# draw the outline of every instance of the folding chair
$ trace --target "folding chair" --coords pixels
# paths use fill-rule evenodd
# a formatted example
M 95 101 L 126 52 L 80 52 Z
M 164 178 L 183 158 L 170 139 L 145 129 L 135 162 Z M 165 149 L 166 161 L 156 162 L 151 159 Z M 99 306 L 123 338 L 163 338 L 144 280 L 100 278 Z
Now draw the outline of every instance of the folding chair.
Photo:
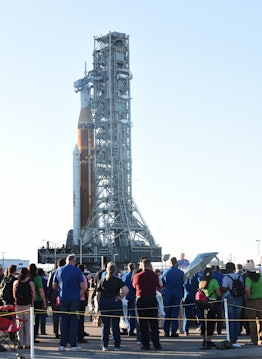
M 6 345 L 11 349 L 14 351 L 16 350 L 19 344 L 18 335 L 18 333 L 21 327 L 21 321 L 18 321 L 18 325 L 17 322 L 15 318 L 15 307 L 11 305 L 7 305 L 5 306 L 0 306 L 0 342 L 1 348 L 5 349 L 5 345 Z

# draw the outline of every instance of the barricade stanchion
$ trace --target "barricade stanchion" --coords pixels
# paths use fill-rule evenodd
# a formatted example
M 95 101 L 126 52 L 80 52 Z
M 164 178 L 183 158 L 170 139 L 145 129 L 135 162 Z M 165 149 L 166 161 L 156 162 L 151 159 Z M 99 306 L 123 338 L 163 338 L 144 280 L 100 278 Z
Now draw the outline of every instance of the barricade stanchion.
M 230 341 L 229 323 L 228 312 L 228 307 L 227 300 L 225 297 L 224 302 L 224 310 L 225 316 L 226 330 L 227 340 Z
M 30 307 L 30 359 L 34 359 L 34 307 Z

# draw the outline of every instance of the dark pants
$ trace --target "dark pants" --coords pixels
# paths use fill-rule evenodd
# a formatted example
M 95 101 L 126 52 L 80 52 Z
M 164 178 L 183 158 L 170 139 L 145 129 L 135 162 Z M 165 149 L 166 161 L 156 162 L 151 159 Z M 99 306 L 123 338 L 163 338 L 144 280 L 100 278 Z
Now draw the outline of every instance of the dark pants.
M 205 337 L 206 335 L 208 336 L 212 336 L 214 333 L 215 323 L 216 315 L 216 311 L 214 306 L 213 305 L 210 309 L 206 310 L 206 312 L 204 316 L 204 309 L 201 309 L 201 316 L 202 320 L 200 322 L 201 335 Z M 205 317 L 206 315 L 207 323 L 205 321 Z M 206 327 L 207 324 L 207 328 Z
M 137 297 L 137 311 L 139 319 L 139 323 L 141 336 L 141 341 L 142 345 L 146 348 L 150 347 L 150 339 L 149 326 L 151 331 L 151 337 L 153 344 L 156 349 L 160 347 L 159 337 L 158 324 L 158 305 L 156 297 L 152 296 L 146 296 L 142 297 Z
M 78 321 L 78 311 L 79 313 L 80 300 L 73 300 L 69 301 L 61 301 L 60 305 L 61 315 L 61 334 L 60 345 L 66 347 L 67 343 L 68 343 L 72 346 L 70 347 L 75 347 L 77 346 L 76 337 L 77 339 Z
M 55 335 L 58 335 L 59 333 L 59 329 L 60 315 L 59 310 L 60 312 L 60 306 L 57 306 L 56 303 L 56 297 L 53 297 L 51 301 L 52 310 L 53 320 L 53 331 Z
M 223 309 L 222 304 L 221 302 L 218 302 L 214 303 L 216 315 L 216 319 L 218 319 L 217 324 L 216 322 L 217 333 L 220 334 L 221 334 L 222 328 Z
M 136 306 L 135 299 L 130 299 L 132 300 L 128 300 L 128 317 L 130 316 L 129 320 L 130 326 L 130 332 L 132 332 L 137 328 L 136 311 Z
M 41 334 L 45 334 L 46 332 L 46 319 L 47 315 L 48 314 L 44 313 L 40 315 L 40 328 Z
M 81 300 L 80 303 L 80 312 L 78 324 L 78 332 L 77 336 L 78 340 L 80 340 L 84 339 L 84 327 L 85 311 L 87 303 L 87 301 L 85 300 Z
M 119 325 L 120 317 L 122 314 L 122 301 L 114 298 L 101 298 L 99 304 L 99 308 L 101 312 L 103 328 L 102 329 L 102 344 L 104 347 L 108 347 L 109 340 L 110 326 L 111 321 L 112 323 L 112 327 L 114 342 L 114 347 L 119 348 L 121 343 L 120 330 Z
M 40 321 L 40 317 L 42 313 L 43 315 L 43 302 L 41 301 L 35 301 L 34 303 L 35 317 L 34 332 L 34 336 L 35 338 L 37 334 L 38 336 Z
M 170 319 L 165 319 L 164 324 L 164 330 L 165 334 L 169 335 L 170 327 L 171 325 L 171 334 L 175 334 L 178 328 L 178 321 L 180 302 L 181 298 L 180 297 L 173 294 L 168 293 L 168 295 L 166 292 L 165 299 L 165 317 Z M 169 318 L 173 318 L 172 320 Z
M 195 298 L 192 297 L 188 295 L 184 300 L 184 328 L 183 326 L 184 332 L 185 330 L 188 335 L 190 325 L 192 322 L 194 318 L 196 311 L 196 309 Z

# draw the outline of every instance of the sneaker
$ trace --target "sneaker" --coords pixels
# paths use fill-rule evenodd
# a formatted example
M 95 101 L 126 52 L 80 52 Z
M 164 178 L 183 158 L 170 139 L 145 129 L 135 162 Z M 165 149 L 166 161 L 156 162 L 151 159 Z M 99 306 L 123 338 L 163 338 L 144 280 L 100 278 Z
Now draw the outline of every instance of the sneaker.
M 162 348 L 162 346 L 160 344 L 156 346 L 153 348 L 156 350 L 161 350 Z
M 58 351 L 65 351 L 66 349 L 67 348 L 63 346 L 59 346 Z
M 82 350 L 82 348 L 77 346 L 75 347 L 71 347 L 70 350 L 74 352 L 78 352 Z
M 108 351 L 108 347 L 106 347 L 102 346 L 102 351 Z
M 147 346 L 142 345 L 141 348 L 141 350 L 150 350 L 150 348 L 151 347 Z
M 116 347 L 115 346 L 114 351 L 120 351 L 120 347 Z

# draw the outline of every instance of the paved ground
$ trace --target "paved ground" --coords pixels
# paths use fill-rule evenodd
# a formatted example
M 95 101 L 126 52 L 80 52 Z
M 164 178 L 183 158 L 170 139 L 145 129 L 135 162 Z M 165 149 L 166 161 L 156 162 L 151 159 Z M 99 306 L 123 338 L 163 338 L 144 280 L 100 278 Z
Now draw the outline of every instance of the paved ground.
M 181 359 L 196 358 L 262 358 L 262 346 L 251 347 L 243 346 L 251 339 L 244 335 L 240 336 L 239 341 L 241 347 L 229 350 L 221 350 L 213 349 L 204 351 L 201 347 L 202 340 L 198 332 L 193 328 L 188 336 L 180 334 L 179 338 L 167 338 L 163 337 L 163 330 L 160 331 L 160 338 L 163 349 L 160 351 L 153 350 L 146 352 L 140 350 L 140 345 L 137 345 L 135 337 L 122 336 L 121 352 L 113 352 L 113 344 L 111 338 L 109 347 L 110 351 L 106 352 L 102 352 L 100 342 L 101 328 L 93 326 L 91 322 L 87 321 L 89 317 L 86 317 L 85 329 L 90 335 L 87 343 L 81 345 L 83 351 L 79 352 L 71 352 L 68 350 L 64 352 L 58 352 L 58 341 L 52 333 L 52 317 L 48 317 L 47 332 L 48 336 L 39 336 L 40 343 L 35 345 L 34 358 L 39 359 L 73 358 L 78 359 L 85 358 L 89 359 L 110 358 L 123 358 L 128 359 L 147 358 L 156 359 L 163 358 L 177 358 Z M 18 358 L 17 353 L 9 350 L 6 352 L 0 352 L 0 359 L 11 358 Z M 25 359 L 31 358 L 29 350 L 19 350 L 20 358 Z M 218 343 L 226 339 L 225 331 L 221 336 L 214 336 L 213 341 Z

